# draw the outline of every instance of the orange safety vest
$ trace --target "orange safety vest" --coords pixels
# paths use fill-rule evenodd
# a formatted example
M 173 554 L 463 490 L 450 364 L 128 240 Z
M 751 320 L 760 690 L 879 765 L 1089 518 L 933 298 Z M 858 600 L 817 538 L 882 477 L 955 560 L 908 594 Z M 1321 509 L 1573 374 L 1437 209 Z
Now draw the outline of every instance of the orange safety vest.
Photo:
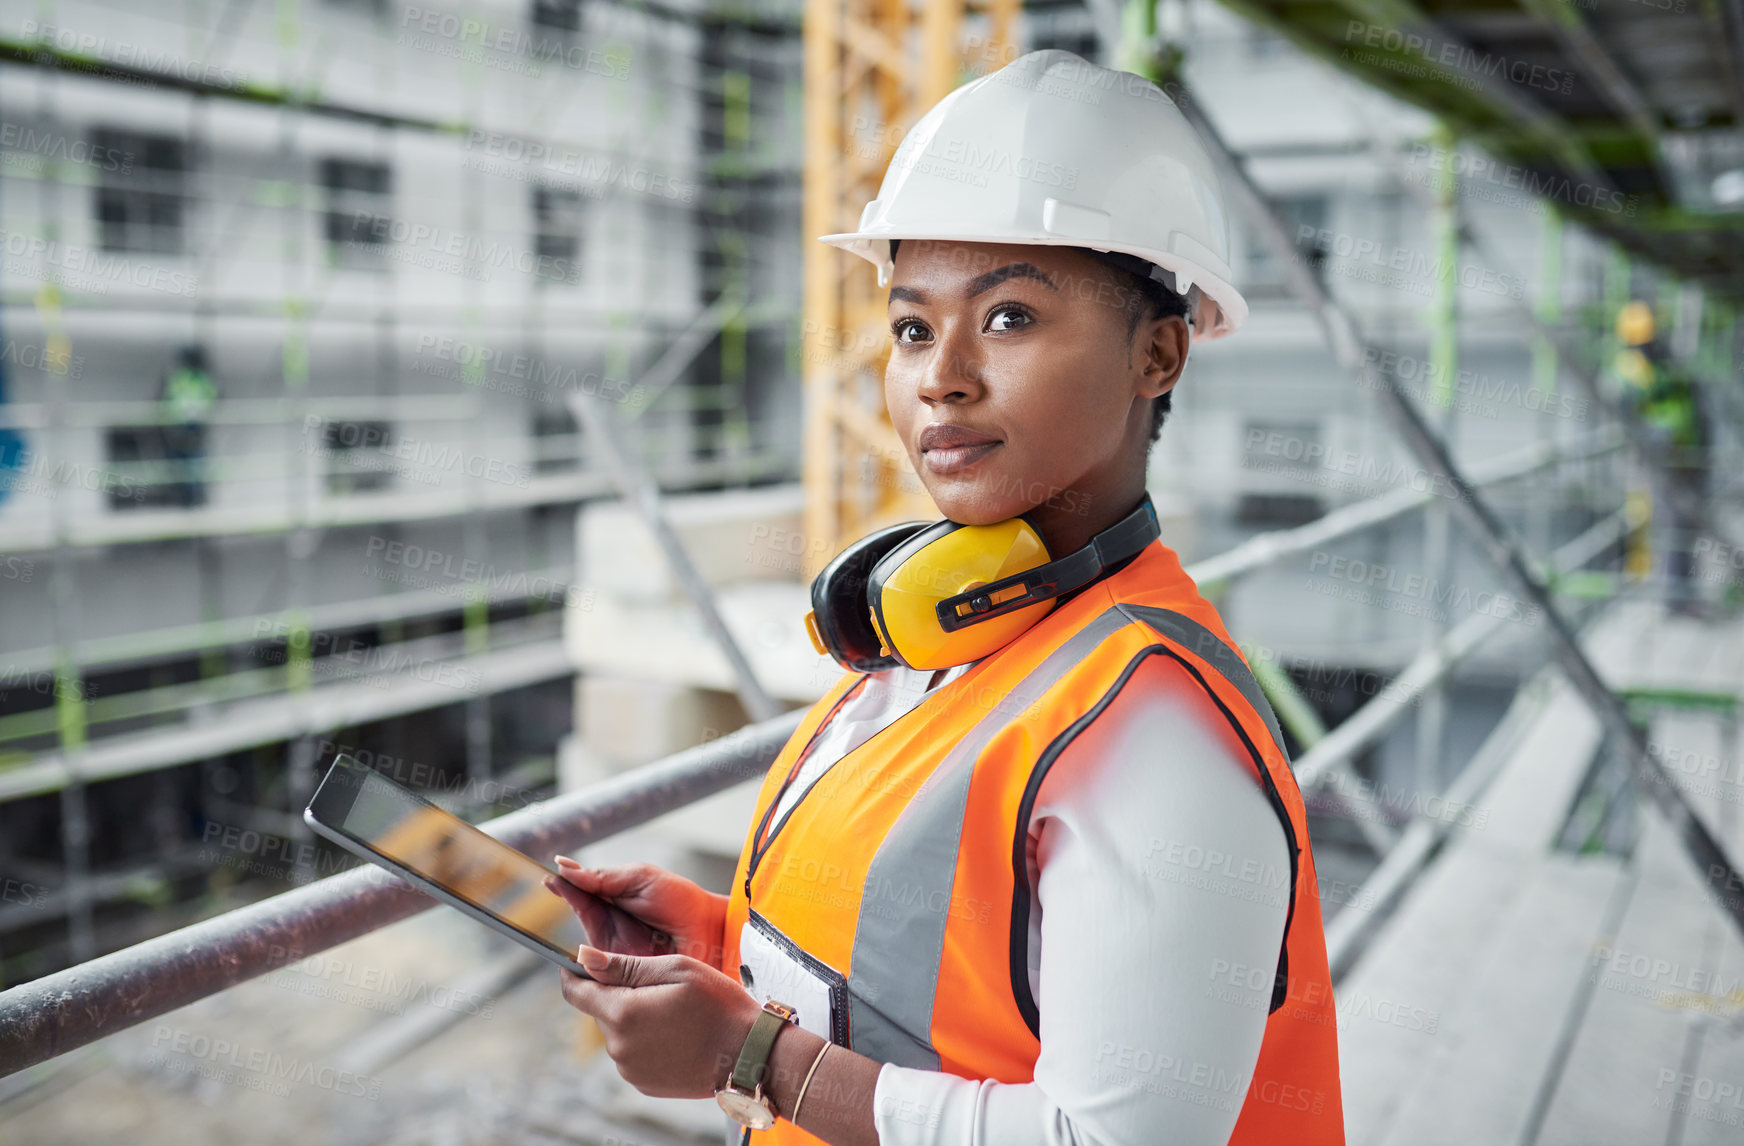
M 848 672 L 813 706 L 771 766 L 760 792 L 727 907 L 722 970 L 740 976 L 740 933 L 747 920 L 829 984 L 832 1041 L 879 1061 L 1010 1083 L 1030 1082 L 1039 1053 L 1039 1018 L 1028 977 L 1029 882 L 1024 851 L 1031 808 L 1047 769 L 1069 741 L 1102 710 L 1146 656 L 1163 655 L 1178 662 L 1225 714 L 1249 752 L 1286 835 L 1292 865 L 1288 921 L 1257 1062 L 1230 1143 L 1306 1146 L 1344 1143 L 1335 1011 L 1305 809 L 1273 713 L 1214 610 L 1160 539 L 880 730 L 821 774 L 779 823 L 768 822 L 777 798 L 828 719 L 869 674 Z M 783 1118 L 768 1132 L 746 1132 L 755 1144 L 821 1142 Z

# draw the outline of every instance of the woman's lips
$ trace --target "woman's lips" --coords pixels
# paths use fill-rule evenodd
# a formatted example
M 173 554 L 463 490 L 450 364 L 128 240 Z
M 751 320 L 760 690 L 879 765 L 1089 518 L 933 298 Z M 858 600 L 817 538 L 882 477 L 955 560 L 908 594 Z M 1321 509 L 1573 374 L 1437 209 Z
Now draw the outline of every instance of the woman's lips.
M 1003 443 L 998 440 L 954 447 L 937 447 L 924 451 L 922 456 L 929 470 L 936 474 L 948 474 L 958 472 L 975 464 Z

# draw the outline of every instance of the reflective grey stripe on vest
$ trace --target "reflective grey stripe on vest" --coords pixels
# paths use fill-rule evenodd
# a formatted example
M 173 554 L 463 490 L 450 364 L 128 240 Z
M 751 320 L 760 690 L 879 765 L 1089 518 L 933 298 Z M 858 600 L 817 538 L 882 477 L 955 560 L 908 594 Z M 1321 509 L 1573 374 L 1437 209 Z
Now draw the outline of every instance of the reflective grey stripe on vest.
M 1109 635 L 1138 620 L 1193 652 L 1233 684 L 1265 720 L 1281 752 L 1284 742 L 1270 707 L 1252 675 L 1235 651 L 1209 630 L 1182 614 L 1154 607 L 1118 603 L 1083 627 L 1012 688 L 1006 699 L 964 736 L 910 799 L 874 855 L 863 890 L 848 978 L 851 1049 L 879 1061 L 931 1070 L 939 1069 L 939 1056 L 930 1043 L 931 1022 L 967 798 L 975 761 L 995 734 L 1061 680 Z
M 1251 707 L 1262 717 L 1280 753 L 1289 761 L 1284 739 L 1272 708 L 1249 668 L 1230 645 L 1199 623 L 1180 613 L 1156 607 L 1117 602 L 1114 607 L 1160 632 L 1204 660 L 1238 690 Z
M 1070 638 L 1011 689 L 1006 698 L 964 736 L 910 799 L 875 854 L 863 890 L 848 978 L 851 1048 L 878 1061 L 938 1071 L 940 1057 L 930 1043 L 931 1018 L 973 764 L 989 741 L 1009 721 L 1038 700 L 1108 636 L 1129 624 L 1131 619 L 1110 608 Z

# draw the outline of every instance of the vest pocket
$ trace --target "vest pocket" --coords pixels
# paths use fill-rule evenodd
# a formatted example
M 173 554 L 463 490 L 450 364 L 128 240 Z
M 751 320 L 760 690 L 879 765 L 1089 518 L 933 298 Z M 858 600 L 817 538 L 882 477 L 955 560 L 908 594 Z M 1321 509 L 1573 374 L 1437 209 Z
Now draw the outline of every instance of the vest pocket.
M 740 942 L 740 983 L 760 1002 L 777 1001 L 795 1008 L 798 1025 L 838 1045 L 849 1046 L 847 991 L 846 977 L 808 953 L 753 908 L 742 930 Z

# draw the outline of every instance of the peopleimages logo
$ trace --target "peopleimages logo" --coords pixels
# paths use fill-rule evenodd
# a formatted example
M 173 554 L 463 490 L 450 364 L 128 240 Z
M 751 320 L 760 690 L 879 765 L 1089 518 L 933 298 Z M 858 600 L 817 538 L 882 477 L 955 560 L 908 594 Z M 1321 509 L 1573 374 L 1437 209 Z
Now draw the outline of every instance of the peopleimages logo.
M 489 455 L 470 453 L 455 443 L 405 437 L 389 443 L 381 433 L 339 424 L 332 443 L 325 437 L 326 419 L 320 415 L 306 415 L 304 440 L 310 451 L 319 452 L 336 446 L 347 449 L 372 448 L 391 458 L 406 462 L 421 470 L 439 473 L 462 474 L 492 482 L 525 488 L 531 483 L 532 471 L 529 467 Z
M 1347 42 L 1416 56 L 1469 77 L 1483 76 L 1501 78 L 1518 85 L 1566 94 L 1572 93 L 1574 73 L 1525 60 L 1508 58 L 1494 52 L 1481 52 L 1457 41 L 1437 41 L 1436 37 L 1404 32 L 1394 27 L 1350 19 L 1344 36 Z
M 611 187 L 640 194 L 691 204 L 695 199 L 699 184 L 673 175 L 627 164 L 611 155 L 603 155 L 572 148 L 554 148 L 550 143 L 475 129 L 469 133 L 466 145 L 470 163 L 483 163 L 493 159 L 515 164 L 526 163 L 541 172 L 563 176 L 585 194 L 598 198 Z
M 533 36 L 517 25 L 496 24 L 478 17 L 462 17 L 450 12 L 407 6 L 402 21 L 402 27 L 432 37 L 453 40 L 502 53 L 522 53 L 544 62 L 553 62 L 606 77 L 622 79 L 629 75 L 628 55 L 570 44 L 560 35 Z M 401 42 L 406 42 L 402 31 Z
M 51 45 L 56 49 L 78 59 L 79 64 L 91 69 L 102 65 L 131 68 L 198 83 L 231 88 L 242 86 L 248 78 L 229 67 L 209 64 L 162 49 L 62 27 L 26 19 L 19 26 L 19 37 L 44 45 Z
M 143 289 L 186 296 L 191 296 L 197 290 L 197 275 L 139 261 L 128 257 L 105 253 L 87 246 L 65 244 L 42 237 L 0 229 L 0 247 L 7 255 L 40 260 L 47 265 L 54 266 L 71 276 L 88 276 L 98 284 L 124 282 Z
M 1462 194 L 1472 195 L 1477 190 L 1479 198 L 1514 198 L 1505 194 L 1483 195 L 1483 191 L 1518 191 L 1534 203 L 1553 200 L 1629 217 L 1637 214 L 1639 195 L 1624 196 L 1621 192 L 1514 164 L 1502 163 L 1486 156 L 1465 154 L 1419 141 L 1410 145 L 1409 162 L 1413 165 L 1426 160 L 1430 171 L 1448 173 L 1458 177 Z M 1407 172 L 1403 179 L 1415 185 L 1426 185 L 1432 178 L 1429 172 Z
M 221 1038 L 160 1024 L 154 1030 L 147 1064 L 163 1070 L 200 1074 L 214 1079 L 283 1096 L 290 1093 L 288 1083 L 299 1083 L 338 1094 L 377 1099 L 383 1084 L 378 1077 L 359 1074 L 300 1057 L 259 1048 L 252 1048 Z
M 38 370 L 52 375 L 77 379 L 83 376 L 84 357 L 63 351 L 58 353 L 51 347 L 10 339 L 0 342 L 0 363 L 12 364 L 27 370 Z
M 1024 180 L 1032 180 L 1047 186 L 1075 189 L 1078 183 L 1078 169 L 1058 163 L 1045 162 L 973 140 L 942 138 L 933 134 L 919 136 L 911 133 L 892 158 L 892 168 L 901 171 L 913 170 L 963 181 L 962 177 L 978 186 L 985 186 L 989 175 L 999 175 Z
M 373 237 L 373 245 L 398 244 L 403 247 L 422 248 L 433 254 L 448 256 L 496 269 L 511 269 L 527 275 L 564 278 L 575 269 L 571 259 L 548 255 L 507 240 L 489 239 L 448 228 L 401 218 L 389 218 L 358 210 L 353 216 L 353 226 L 358 231 L 366 231 Z
M 1376 240 L 1301 223 L 1296 230 L 1297 247 L 1318 250 L 1347 260 L 1372 264 L 1421 281 L 1428 294 L 1432 283 L 1451 281 L 1464 288 L 1519 299 L 1524 298 L 1524 282 L 1517 276 L 1495 271 L 1455 258 L 1447 258 L 1399 245 L 1386 246 Z
M 0 122 L 0 145 L 9 150 L 0 160 L 11 161 L 17 151 L 48 159 L 57 159 L 114 173 L 131 174 L 133 170 L 133 157 L 131 153 L 46 130 L 41 130 L 11 122 Z
M 525 386 L 496 385 L 492 388 L 555 401 L 554 391 L 566 391 L 632 406 L 645 398 L 646 388 L 627 378 L 615 379 L 592 370 L 582 370 L 574 365 L 489 346 L 429 333 L 420 336 L 417 345 L 417 355 L 452 363 L 461 369 L 460 376 L 470 372 L 485 376 L 487 386 L 495 375 L 529 383 Z
M 1484 590 L 1474 591 L 1467 587 L 1389 565 L 1350 558 L 1318 549 L 1311 558 L 1309 571 L 1332 583 L 1343 582 L 1366 591 L 1366 595 L 1352 595 L 1349 599 L 1396 611 L 1418 613 L 1417 609 L 1391 603 L 1395 600 L 1414 602 L 1430 610 L 1428 615 L 1446 618 L 1450 613 L 1486 615 L 1531 626 L 1537 626 L 1542 618 L 1536 606 L 1505 593 Z

